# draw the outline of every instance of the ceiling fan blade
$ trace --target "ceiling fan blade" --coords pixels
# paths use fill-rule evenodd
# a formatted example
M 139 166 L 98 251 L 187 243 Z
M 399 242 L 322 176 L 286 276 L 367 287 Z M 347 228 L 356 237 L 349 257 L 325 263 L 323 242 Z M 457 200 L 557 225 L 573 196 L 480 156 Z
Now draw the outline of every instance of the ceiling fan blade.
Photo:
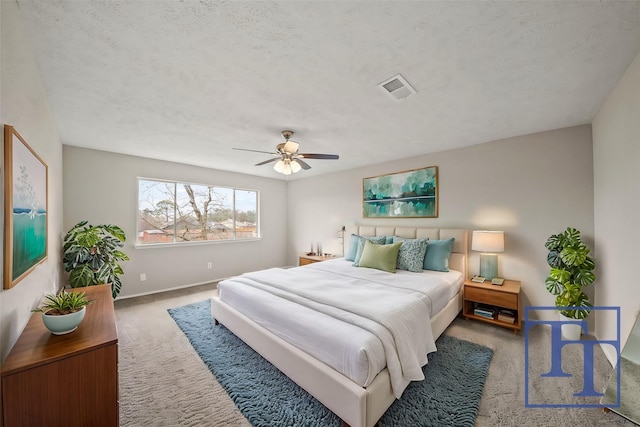
M 321 154 L 305 153 L 301 153 L 297 156 L 307 159 L 339 159 L 339 155 L 331 154 Z
M 281 157 L 276 157 L 271 159 L 255 164 L 255 166 L 258 166 L 273 162 L 281 159 L 279 158 Z
M 297 159 L 291 160 L 300 164 L 303 170 L 308 170 L 312 167 L 309 164 L 303 161 L 299 158 L 295 158 Z
M 245 151 L 262 153 L 275 155 L 279 155 L 279 153 L 263 151 L 250 149 L 238 148 L 231 148 L 235 150 Z

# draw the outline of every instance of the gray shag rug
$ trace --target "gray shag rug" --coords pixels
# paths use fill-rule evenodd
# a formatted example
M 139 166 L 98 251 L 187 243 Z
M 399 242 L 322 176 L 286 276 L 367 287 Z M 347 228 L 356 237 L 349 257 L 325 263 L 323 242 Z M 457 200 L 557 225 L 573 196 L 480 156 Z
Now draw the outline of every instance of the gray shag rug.
M 300 426 L 342 426 L 341 420 L 222 325 L 215 327 L 210 308 L 210 299 L 169 310 L 169 313 L 185 334 L 200 357 L 246 418 L 255 426 L 291 425 Z M 493 350 L 483 346 L 443 334 L 436 342 L 438 351 L 429 355 L 429 363 L 423 367 L 426 380 L 411 383 L 404 392 L 402 399 L 395 401 L 379 422 L 379 426 L 412 426 L 474 426 Z

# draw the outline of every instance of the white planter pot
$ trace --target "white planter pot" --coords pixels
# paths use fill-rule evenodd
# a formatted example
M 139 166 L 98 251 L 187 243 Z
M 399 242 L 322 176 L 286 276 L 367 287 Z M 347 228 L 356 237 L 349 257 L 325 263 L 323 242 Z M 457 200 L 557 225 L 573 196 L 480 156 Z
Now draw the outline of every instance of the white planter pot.
M 580 340 L 582 332 L 582 324 L 561 324 L 562 337 L 567 340 Z M 577 319 L 569 318 L 559 313 L 558 314 L 561 321 L 580 321 Z
M 43 323 L 50 332 L 56 335 L 60 335 L 69 333 L 75 330 L 84 318 L 86 311 L 86 306 L 77 312 L 65 315 L 54 315 L 42 314 Z

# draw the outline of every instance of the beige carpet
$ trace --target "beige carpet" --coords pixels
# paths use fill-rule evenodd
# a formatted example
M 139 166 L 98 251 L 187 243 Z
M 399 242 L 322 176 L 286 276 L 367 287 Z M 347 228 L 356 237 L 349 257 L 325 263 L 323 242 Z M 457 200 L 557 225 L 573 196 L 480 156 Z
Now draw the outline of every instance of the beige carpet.
M 117 300 L 115 304 L 119 338 L 120 416 L 122 427 L 155 426 L 250 426 L 242 415 L 197 355 L 184 335 L 166 311 L 172 308 L 203 300 L 215 293 L 215 285 L 205 285 L 182 290 L 124 300 Z M 524 338 L 508 330 L 473 321 L 456 319 L 445 333 L 492 348 L 494 353 L 480 406 L 476 426 L 500 426 L 635 426 L 628 421 L 612 412 L 606 413 L 597 408 L 533 409 L 524 407 Z M 559 399 L 580 390 L 582 383 L 581 353 L 574 348 L 565 348 L 563 355 L 563 366 L 566 372 L 576 373 L 572 379 L 547 379 L 530 382 L 530 402 L 545 403 L 544 399 Z M 550 352 L 545 329 L 536 326 L 532 333 L 531 356 L 538 361 L 531 371 L 533 375 L 549 369 Z M 603 353 L 598 349 L 596 357 L 595 390 L 603 390 L 611 369 Z M 591 398 L 584 401 L 597 403 L 599 399 Z

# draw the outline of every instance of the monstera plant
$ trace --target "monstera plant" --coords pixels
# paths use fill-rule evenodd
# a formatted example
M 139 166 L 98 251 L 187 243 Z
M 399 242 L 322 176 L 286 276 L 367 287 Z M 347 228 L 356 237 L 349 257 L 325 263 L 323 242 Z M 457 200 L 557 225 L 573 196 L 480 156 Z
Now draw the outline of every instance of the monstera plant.
M 544 245 L 549 251 L 547 259 L 548 263 L 551 268 L 545 283 L 547 291 L 556 296 L 555 307 L 570 307 L 559 311 L 563 316 L 574 319 L 583 319 L 590 313 L 592 306 L 587 295 L 583 292 L 583 288 L 592 284 L 595 279 L 594 269 L 596 262 L 589 256 L 590 250 L 582 241 L 580 231 L 569 226 L 564 232 L 550 236 Z
M 122 286 L 119 276 L 124 273 L 119 261 L 129 260 L 128 256 L 120 250 L 126 239 L 124 231 L 120 227 L 113 225 L 87 225 L 87 221 L 82 221 L 69 230 L 64 239 L 63 252 L 63 263 L 65 271 L 70 272 L 69 283 L 72 288 L 83 287 L 99 284 L 111 284 L 113 298 L 117 298 Z

